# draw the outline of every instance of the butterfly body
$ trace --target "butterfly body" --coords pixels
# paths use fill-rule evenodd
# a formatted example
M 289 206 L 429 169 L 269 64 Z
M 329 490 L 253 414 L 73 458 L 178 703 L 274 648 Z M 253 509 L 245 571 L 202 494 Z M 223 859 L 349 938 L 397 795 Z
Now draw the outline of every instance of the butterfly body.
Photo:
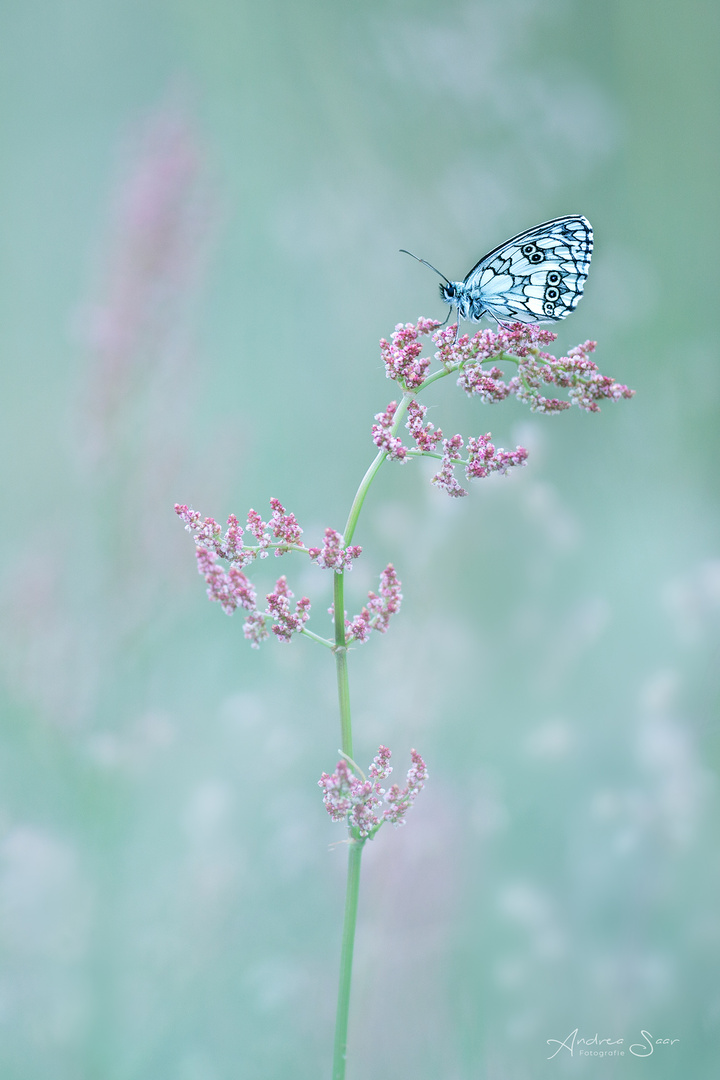
M 486 255 L 474 266 L 463 281 L 446 281 L 440 287 L 442 300 L 456 308 L 459 319 L 478 321 L 487 314 L 499 322 L 539 323 L 562 320 L 579 302 L 587 276 L 593 247 L 593 234 L 589 221 L 579 214 L 550 220 L 515 236 Z

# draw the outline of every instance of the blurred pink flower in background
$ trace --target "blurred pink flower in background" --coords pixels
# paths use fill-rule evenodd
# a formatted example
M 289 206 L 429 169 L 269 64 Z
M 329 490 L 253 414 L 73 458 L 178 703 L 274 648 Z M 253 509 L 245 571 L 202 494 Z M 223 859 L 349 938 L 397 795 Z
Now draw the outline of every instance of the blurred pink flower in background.
M 176 572 L 173 520 L 167 511 L 180 469 L 187 473 L 189 419 L 194 402 L 195 318 L 213 230 L 215 210 L 207 181 L 203 153 L 187 115 L 176 105 L 161 105 L 142 120 L 129 143 L 114 196 L 109 232 L 96 259 L 94 300 L 82 306 L 74 322 L 86 355 L 80 367 L 80 386 L 70 380 L 68 398 L 57 407 L 67 413 L 67 467 L 53 503 L 45 508 L 43 526 L 53 537 L 51 552 L 39 562 L 37 549 L 22 550 L 3 586 L 0 643 L 7 680 L 17 697 L 57 723 L 73 724 L 96 713 L 132 633 L 157 616 Z M 206 461 L 199 461 L 189 471 L 205 470 Z
M 187 116 L 176 107 L 163 106 L 148 117 L 130 142 L 123 178 L 118 184 L 106 251 L 100 296 L 82 314 L 81 335 L 92 351 L 88 406 L 96 440 L 108 450 L 109 429 L 127 398 L 137 387 L 136 380 L 147 378 L 149 368 L 185 367 L 195 297 L 199 290 L 210 240 L 213 207 L 205 179 L 202 151 Z

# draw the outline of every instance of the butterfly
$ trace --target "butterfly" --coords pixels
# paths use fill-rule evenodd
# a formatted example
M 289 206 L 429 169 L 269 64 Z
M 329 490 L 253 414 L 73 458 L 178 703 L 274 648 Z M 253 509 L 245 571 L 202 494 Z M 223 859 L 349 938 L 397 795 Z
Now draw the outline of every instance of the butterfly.
M 513 237 L 487 254 L 472 268 L 463 281 L 452 282 L 424 259 L 417 259 L 443 277 L 445 283 L 440 286 L 442 300 L 457 309 L 458 319 L 478 321 L 487 313 L 499 323 L 517 321 L 523 323 L 551 322 L 562 319 L 578 305 L 588 273 L 593 246 L 593 233 L 589 221 L 580 214 L 549 220 Z

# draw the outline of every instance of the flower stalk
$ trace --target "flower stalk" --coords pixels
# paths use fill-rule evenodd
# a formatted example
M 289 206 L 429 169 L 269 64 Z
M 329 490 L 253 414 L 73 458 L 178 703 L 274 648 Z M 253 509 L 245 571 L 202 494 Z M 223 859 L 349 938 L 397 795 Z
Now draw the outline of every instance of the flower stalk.
M 198 569 L 206 583 L 208 596 L 229 615 L 239 608 L 245 611 L 244 634 L 255 649 L 272 634 L 280 641 L 289 642 L 296 633 L 334 652 L 339 706 L 341 757 L 333 774 L 322 773 L 319 783 L 331 819 L 345 822 L 348 832 L 348 862 L 332 1072 L 332 1080 L 345 1079 L 352 970 L 363 846 L 387 823 L 400 827 L 427 778 L 427 766 L 415 749 L 405 785 L 380 786 L 392 773 L 390 749 L 381 745 L 365 777 L 353 759 L 353 739 L 348 664 L 349 646 L 366 643 L 374 630 L 384 635 L 402 600 L 401 585 L 392 563 L 382 571 L 377 594 L 371 590 L 359 614 L 347 619 L 345 607 L 345 575 L 363 550 L 352 543 L 364 503 L 379 470 L 386 461 L 406 462 L 424 456 L 442 463 L 431 483 L 451 496 L 467 496 L 455 473 L 462 468 L 466 480 L 475 480 L 525 464 L 528 454 L 522 446 L 510 451 L 494 446 L 490 433 L 467 437 L 458 433 L 448 437 L 425 420 L 427 409 L 417 397 L 434 383 L 455 373 L 459 388 L 484 404 L 495 404 L 512 395 L 536 412 L 556 413 L 575 405 L 588 412 L 598 412 L 598 401 L 630 398 L 634 392 L 600 373 L 590 357 L 596 343 L 588 341 L 558 359 L 540 350 L 557 336 L 537 326 L 517 324 L 455 338 L 456 326 L 443 329 L 435 320 L 419 319 L 417 324 L 398 325 L 390 341 L 379 342 L 387 376 L 397 382 L 402 395 L 376 415 L 371 437 L 378 450 L 354 495 L 343 535 L 328 527 L 321 546 L 305 547 L 299 522 L 276 498 L 270 500 L 272 514 L 267 522 L 251 508 L 244 529 L 232 513 L 225 528 L 182 504 L 174 508 L 195 540 Z M 312 603 L 304 596 L 295 602 L 285 574 L 278 579 L 262 605 L 244 570 L 259 560 L 284 557 L 292 552 L 308 557 L 318 568 L 333 571 L 333 638 L 323 637 L 307 627 Z M 431 335 L 437 350 L 434 357 L 441 364 L 433 373 L 421 339 Z M 543 385 L 566 391 L 566 399 L 543 396 Z M 498 363 L 514 364 L 517 372 L 508 381 Z M 403 422 L 415 445 L 405 446 L 399 434 Z
M 352 758 L 353 752 L 352 731 L 347 650 L 344 616 L 344 571 L 334 574 L 335 645 L 333 649 L 335 657 L 342 752 Z
M 345 905 L 341 948 L 340 969 L 333 1053 L 332 1080 L 344 1080 L 346 1071 L 348 1032 L 351 982 L 359 896 L 361 858 L 365 840 L 348 840 L 348 864 Z

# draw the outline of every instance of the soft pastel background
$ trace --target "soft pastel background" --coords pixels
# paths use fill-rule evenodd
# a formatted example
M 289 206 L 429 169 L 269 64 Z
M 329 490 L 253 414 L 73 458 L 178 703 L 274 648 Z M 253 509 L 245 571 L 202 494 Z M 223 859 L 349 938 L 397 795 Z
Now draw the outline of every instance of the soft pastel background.
M 601 368 L 639 393 L 597 415 L 532 416 L 513 403 L 485 408 L 444 383 L 431 396 L 435 424 L 531 447 L 529 467 L 453 501 L 430 487 L 422 466 L 387 467 L 370 497 L 357 537 L 366 554 L 348 581 L 351 609 L 392 559 L 407 597 L 394 626 L 351 656 L 357 755 L 362 764 L 386 741 L 402 776 L 412 745 L 424 753 L 432 778 L 404 830 L 384 830 L 366 853 L 351 1030 L 350 1080 L 535 1080 L 553 1077 L 716 1077 L 720 1014 L 718 824 L 718 405 L 718 4 L 631 0 L 311 1 L 31 0 L 3 5 L 0 27 L 3 132 L 0 164 L 3 508 L 0 637 L 3 685 L 0 760 L 0 1074 L 4 1080 L 314 1080 L 329 1074 L 345 861 L 341 828 L 327 818 L 315 780 L 338 759 L 332 657 L 303 639 L 250 651 L 240 625 L 206 600 L 189 538 L 171 511 L 176 500 L 219 518 L 281 498 L 315 541 L 327 524 L 339 528 L 372 452 L 369 424 L 390 398 L 376 341 L 418 314 L 443 317 L 434 275 L 397 252 L 407 246 L 456 278 L 504 237 L 552 216 L 581 211 L 593 222 L 597 242 L 585 300 L 560 330 L 559 349 L 596 337 Z M 679 1038 L 647 1059 L 583 1060 L 547 1046 L 578 1028 L 585 1038 Z M 263 563 L 255 577 L 261 590 L 282 570 L 315 600 L 316 628 L 325 633 L 330 575 L 293 561 Z

